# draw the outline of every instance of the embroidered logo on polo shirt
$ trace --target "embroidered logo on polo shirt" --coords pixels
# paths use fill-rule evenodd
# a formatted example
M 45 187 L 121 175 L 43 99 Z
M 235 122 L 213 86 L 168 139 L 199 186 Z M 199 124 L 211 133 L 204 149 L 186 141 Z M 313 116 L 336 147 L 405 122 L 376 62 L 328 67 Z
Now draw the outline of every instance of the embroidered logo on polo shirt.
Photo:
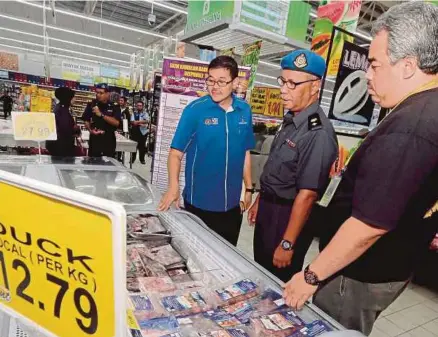
M 210 125 L 218 125 L 219 123 L 219 122 L 218 118 L 207 118 L 204 120 L 204 124 L 209 126 Z
M 240 118 L 239 125 L 247 125 L 248 123 L 243 116 Z

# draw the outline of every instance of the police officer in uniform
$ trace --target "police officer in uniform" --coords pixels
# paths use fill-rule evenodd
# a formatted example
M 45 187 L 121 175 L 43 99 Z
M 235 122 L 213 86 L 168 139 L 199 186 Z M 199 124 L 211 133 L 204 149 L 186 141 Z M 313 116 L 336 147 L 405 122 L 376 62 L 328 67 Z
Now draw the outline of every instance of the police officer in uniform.
M 301 271 L 307 250 L 313 239 L 309 218 L 313 205 L 320 197 L 328 183 L 330 169 L 337 156 L 338 150 L 337 138 L 331 123 L 319 105 L 318 101 L 321 81 L 326 69 L 325 60 L 317 54 L 307 50 L 296 50 L 284 57 L 281 62 L 282 73 L 278 78 L 284 107 L 289 111 L 285 114 L 283 123 L 274 139 L 268 159 L 260 179 L 261 192 L 248 213 L 249 222 L 255 224 L 254 245 L 254 257 L 256 261 L 286 283 L 297 272 Z
M 110 101 L 110 95 L 107 84 L 98 84 L 96 87 L 96 99 L 89 103 L 87 105 L 82 117 L 85 122 L 86 128 L 90 131 L 89 146 L 89 157 L 99 157 L 101 156 L 114 157 L 116 148 L 116 138 L 115 133 L 121 122 L 121 113 L 120 106 Z

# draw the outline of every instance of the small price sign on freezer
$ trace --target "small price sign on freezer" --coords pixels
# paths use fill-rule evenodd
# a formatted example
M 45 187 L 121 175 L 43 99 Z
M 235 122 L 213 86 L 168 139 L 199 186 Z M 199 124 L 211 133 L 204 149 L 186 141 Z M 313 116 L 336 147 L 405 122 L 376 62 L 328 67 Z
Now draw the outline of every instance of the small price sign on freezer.
M 12 117 L 14 140 L 26 140 L 35 141 L 39 142 L 49 140 L 56 140 L 57 138 L 55 115 L 51 113 L 13 112 Z
M 115 319 L 114 299 L 115 295 L 113 262 L 112 222 L 107 216 L 28 191 L 0 181 L 0 196 L 2 203 L 0 210 L 0 306 L 5 306 L 57 336 L 75 337 L 92 336 L 112 337 L 116 335 L 114 323 Z M 31 211 L 24 211 L 21 205 L 31 205 Z

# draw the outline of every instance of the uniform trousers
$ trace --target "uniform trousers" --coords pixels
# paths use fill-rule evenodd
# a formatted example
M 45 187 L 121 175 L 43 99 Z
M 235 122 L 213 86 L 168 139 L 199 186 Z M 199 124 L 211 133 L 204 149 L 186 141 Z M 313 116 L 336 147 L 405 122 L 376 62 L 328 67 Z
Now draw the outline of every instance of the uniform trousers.
M 236 247 L 238 240 L 240 232 L 242 220 L 242 215 L 241 211 L 240 206 L 233 208 L 226 212 L 215 212 L 203 210 L 192 205 L 186 201 L 184 202 L 186 211 L 187 211 L 197 216 L 212 230 L 218 234 L 230 243 Z
M 273 265 L 273 258 L 275 250 L 280 244 L 282 240 L 288 224 L 293 204 L 293 200 L 288 200 L 276 198 L 271 198 L 262 193 L 260 197 L 255 229 L 253 245 L 254 245 L 254 260 L 281 280 L 285 282 L 289 281 L 294 274 L 302 270 L 305 257 L 315 235 L 314 221 L 310 217 L 303 229 L 294 245 L 293 257 L 290 266 L 283 268 L 278 268 Z

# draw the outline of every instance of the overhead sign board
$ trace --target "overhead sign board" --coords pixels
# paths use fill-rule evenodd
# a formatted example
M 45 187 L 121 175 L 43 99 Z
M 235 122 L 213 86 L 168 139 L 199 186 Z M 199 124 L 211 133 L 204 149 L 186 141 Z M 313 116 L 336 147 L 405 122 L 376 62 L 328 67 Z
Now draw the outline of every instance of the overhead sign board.
M 0 308 L 18 319 L 21 323 L 50 336 L 101 337 L 126 336 L 126 326 L 124 256 L 126 213 L 121 205 L 19 176 L 0 171 L 0 196 L 4 205 L 0 210 Z M 27 205 L 27 211 L 23 211 L 22 204 Z M 100 238 L 96 246 L 96 237 Z

